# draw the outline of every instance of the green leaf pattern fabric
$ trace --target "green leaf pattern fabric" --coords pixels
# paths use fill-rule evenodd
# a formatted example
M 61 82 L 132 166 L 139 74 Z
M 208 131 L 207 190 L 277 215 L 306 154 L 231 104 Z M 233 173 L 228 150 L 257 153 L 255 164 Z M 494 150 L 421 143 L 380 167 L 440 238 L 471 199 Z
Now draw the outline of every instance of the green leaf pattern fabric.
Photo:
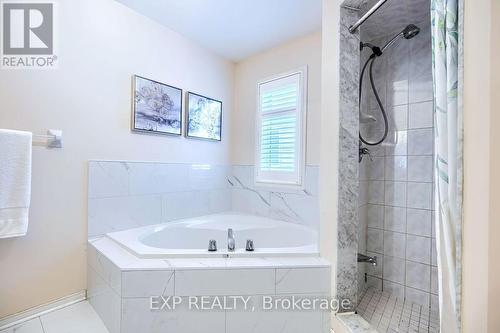
M 463 174 L 462 170 L 463 160 L 463 120 L 461 100 L 463 57 L 462 41 L 463 3 L 459 0 L 432 0 L 431 5 L 432 56 L 434 91 L 436 196 L 437 206 L 435 220 L 439 290 L 439 301 L 442 333 L 460 332 L 461 276 L 462 193 Z

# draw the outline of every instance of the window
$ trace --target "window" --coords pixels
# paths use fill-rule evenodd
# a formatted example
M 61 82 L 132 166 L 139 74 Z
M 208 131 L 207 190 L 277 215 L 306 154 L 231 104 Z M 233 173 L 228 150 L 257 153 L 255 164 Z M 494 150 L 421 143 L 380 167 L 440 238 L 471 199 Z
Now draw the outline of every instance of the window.
M 283 74 L 261 82 L 258 85 L 257 131 L 256 158 L 256 183 L 265 184 L 278 184 L 300 188 L 303 184 L 303 176 L 305 161 L 305 133 L 306 111 L 306 68 L 299 70 Z

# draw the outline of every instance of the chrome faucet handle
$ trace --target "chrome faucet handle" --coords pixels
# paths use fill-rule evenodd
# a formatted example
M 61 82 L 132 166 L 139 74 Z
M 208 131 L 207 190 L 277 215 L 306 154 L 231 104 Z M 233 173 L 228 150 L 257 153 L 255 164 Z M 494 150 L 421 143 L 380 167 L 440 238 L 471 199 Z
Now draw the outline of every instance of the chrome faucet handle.
M 234 251 L 235 249 L 235 242 L 233 230 L 232 228 L 228 228 L 228 237 L 227 241 L 228 251 Z
M 246 242 L 246 251 L 250 251 L 250 252 L 254 251 L 254 245 L 253 240 L 249 239 Z
M 209 252 L 213 252 L 217 251 L 217 249 L 216 240 L 212 239 L 210 241 L 209 239 L 208 250 Z

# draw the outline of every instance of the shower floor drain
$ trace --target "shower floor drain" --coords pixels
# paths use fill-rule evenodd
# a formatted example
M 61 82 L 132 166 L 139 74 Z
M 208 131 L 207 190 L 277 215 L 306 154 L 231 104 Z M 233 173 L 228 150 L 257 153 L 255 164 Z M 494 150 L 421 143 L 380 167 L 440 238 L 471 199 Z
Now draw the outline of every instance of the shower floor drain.
M 386 292 L 382 292 L 372 288 L 368 288 L 362 296 L 357 309 L 358 313 L 375 328 L 381 333 L 416 332 L 435 333 L 439 333 L 439 314 L 437 310 L 408 301 L 399 298 Z

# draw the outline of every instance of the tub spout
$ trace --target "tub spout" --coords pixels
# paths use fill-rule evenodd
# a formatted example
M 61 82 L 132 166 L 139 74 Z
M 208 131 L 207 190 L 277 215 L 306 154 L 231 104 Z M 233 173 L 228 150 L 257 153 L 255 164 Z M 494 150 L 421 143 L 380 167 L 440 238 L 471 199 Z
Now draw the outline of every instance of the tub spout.
M 232 228 L 229 228 L 228 231 L 228 239 L 227 243 L 228 247 L 228 251 L 234 251 L 235 249 L 235 243 L 234 234 Z
M 374 266 L 377 266 L 377 256 L 373 256 L 373 257 L 365 255 L 358 253 L 357 262 L 361 262 L 368 263 Z

